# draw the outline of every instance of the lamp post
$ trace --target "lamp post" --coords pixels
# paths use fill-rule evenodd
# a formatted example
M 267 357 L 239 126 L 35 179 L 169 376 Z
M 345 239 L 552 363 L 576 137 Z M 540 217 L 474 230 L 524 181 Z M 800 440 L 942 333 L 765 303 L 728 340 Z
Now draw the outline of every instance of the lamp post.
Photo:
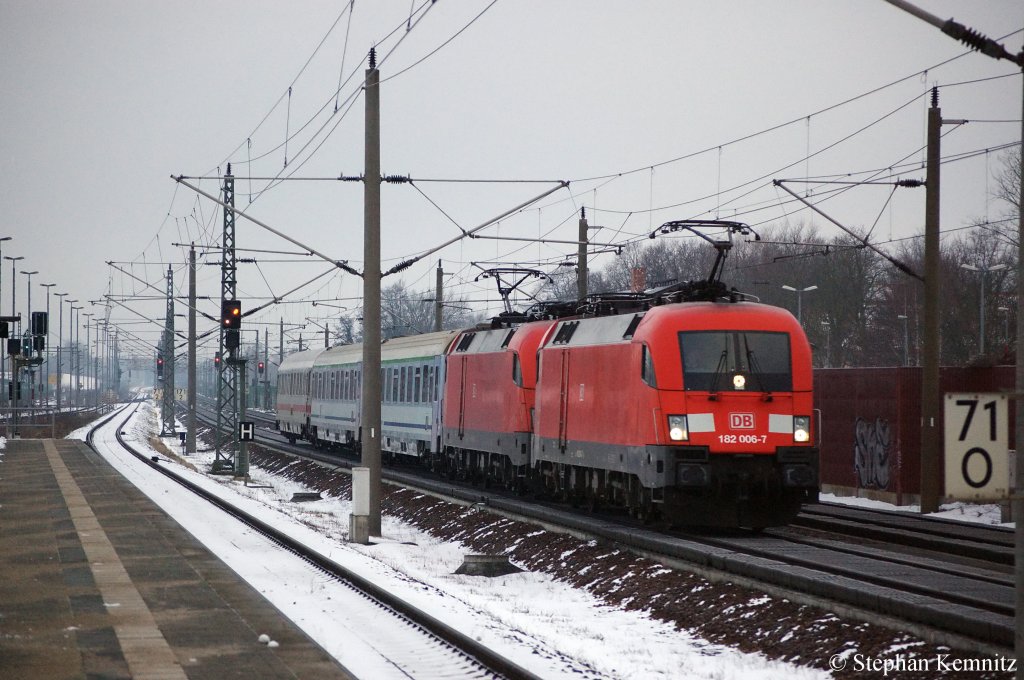
M 964 263 L 959 266 L 967 270 L 979 272 L 981 275 L 981 283 L 979 315 L 979 355 L 984 355 L 985 351 L 985 282 L 986 275 L 990 272 L 998 271 L 1006 269 L 1009 266 L 1005 264 L 997 264 L 987 268 Z
M 90 368 L 91 362 L 89 354 L 90 350 L 90 321 L 94 314 L 92 313 L 85 313 L 80 315 L 86 317 L 85 327 L 87 336 L 85 347 L 85 377 L 87 381 L 86 385 L 87 395 L 88 397 L 88 380 L 90 373 Z
M 12 316 L 17 315 L 16 308 L 16 262 L 24 259 L 24 256 L 10 257 L 12 256 L 4 256 L 4 259 L 10 260 L 12 263 L 12 290 L 11 294 L 12 298 L 12 305 L 11 314 Z M 13 330 L 10 336 L 15 337 Z
M 2 242 L 12 240 L 13 237 L 8 236 L 6 237 L 0 237 L 0 247 L 2 247 Z M 0 303 L 0 314 L 2 314 L 2 303 Z M 2 284 L 2 277 L 0 277 L 0 284 Z M 0 255 L 2 255 L 2 250 L 0 250 Z M 2 290 L 2 286 L 0 286 L 0 290 Z M 12 308 L 12 316 L 14 312 Z
M 73 378 L 75 367 L 75 356 L 73 351 L 70 351 L 70 348 L 74 346 L 74 338 L 73 325 L 75 313 L 74 306 L 78 301 L 77 299 L 67 301 L 69 305 L 69 350 L 68 356 L 69 362 L 69 386 L 67 402 L 70 404 L 74 402 L 72 397 L 74 385 Z
M 34 345 L 33 329 L 31 325 L 32 306 L 31 305 L 31 279 L 32 275 L 37 274 L 38 270 L 30 271 L 21 270 L 21 274 L 27 275 L 27 307 L 26 316 L 27 326 L 23 323 L 24 335 L 29 336 L 30 348 Z M 29 405 L 34 407 L 34 396 L 32 393 L 35 388 L 34 382 L 35 374 L 35 369 L 30 364 L 28 373 L 29 377 L 28 383 L 30 395 L 29 396 Z
M 50 323 L 49 319 L 50 309 L 50 298 L 51 288 L 57 284 L 52 283 L 39 284 L 45 288 L 47 293 L 46 312 L 47 322 L 45 338 L 45 348 L 44 353 L 47 358 L 46 363 L 45 376 L 45 380 L 42 384 L 43 386 L 42 393 L 45 398 L 46 405 L 49 405 L 49 384 L 50 364 L 49 360 L 50 346 Z
M 812 291 L 818 288 L 815 284 L 804 288 L 797 288 L 787 285 L 782 285 L 782 289 L 783 289 L 797 293 L 797 315 L 798 321 L 802 326 L 802 293 Z
M 896 317 L 902 321 L 904 338 L 903 347 L 904 360 L 903 362 L 904 366 L 909 366 L 909 353 L 908 330 L 908 316 L 904 314 L 900 314 Z
M 80 323 L 81 311 L 85 306 L 72 306 L 72 311 L 78 313 L 74 315 L 73 330 L 75 351 L 74 372 L 74 402 L 76 407 L 80 405 L 80 389 L 81 385 L 80 374 L 81 367 L 80 328 Z
M 21 273 L 27 276 L 27 311 L 26 318 L 29 324 L 28 329 L 31 335 L 31 314 L 32 310 L 31 301 L 31 279 L 32 275 L 37 274 L 38 270 L 28 271 L 21 270 Z
M 0 359 L 0 392 L 4 391 L 4 381 L 6 374 L 4 363 L 1 356 Z M 13 237 L 7 236 L 5 237 L 0 237 L 0 247 L 2 247 L 2 242 L 12 240 Z M 0 250 L 0 263 L 2 263 L 2 250 Z M 0 302 L 0 315 L 2 315 L 2 302 Z M 2 284 L 2 276 L 0 276 L 0 284 Z M 2 290 L 2 285 L 0 285 L 0 290 Z M 12 308 L 12 316 L 14 312 Z
M 61 407 L 62 387 L 63 380 L 62 371 L 62 342 L 63 310 L 64 298 L 69 293 L 57 293 L 56 296 L 60 299 L 58 304 L 59 310 L 58 335 L 58 345 L 56 350 L 57 362 L 57 370 L 56 409 L 59 411 Z

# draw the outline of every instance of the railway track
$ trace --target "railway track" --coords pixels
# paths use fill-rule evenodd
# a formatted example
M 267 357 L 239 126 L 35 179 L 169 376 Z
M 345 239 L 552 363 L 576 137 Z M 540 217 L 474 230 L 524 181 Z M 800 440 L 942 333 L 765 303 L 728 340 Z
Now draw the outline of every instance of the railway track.
M 979 646 L 997 653 L 1013 648 L 1012 533 L 997 527 L 980 527 L 892 512 L 881 512 L 830 504 L 809 505 L 792 527 L 767 530 L 762 536 L 739 532 L 682 532 L 648 527 L 616 514 L 581 514 L 559 505 L 534 502 L 497 490 L 476 487 L 405 469 L 385 468 L 385 481 L 466 505 L 484 505 L 494 512 L 586 538 L 608 539 L 637 553 L 715 580 L 726 580 L 763 589 L 776 595 L 911 632 L 936 643 Z M 257 434 L 262 446 L 344 468 L 358 463 L 354 459 L 284 442 L 278 435 L 265 431 Z
M 124 429 L 139 406 L 130 404 L 97 424 L 89 432 L 86 441 L 96 451 L 95 438 L 113 436 L 116 444 L 141 462 L 214 505 L 222 512 L 261 534 L 269 541 L 299 557 L 348 588 L 353 596 L 347 606 L 352 620 L 361 621 L 382 633 L 380 639 L 386 641 L 388 658 L 397 668 L 416 669 L 408 676 L 534 679 L 535 675 L 473 639 L 289 536 L 286 532 L 280 530 L 232 504 L 220 496 L 178 475 L 155 460 L 139 452 L 124 438 Z M 127 412 L 123 420 L 117 419 Z

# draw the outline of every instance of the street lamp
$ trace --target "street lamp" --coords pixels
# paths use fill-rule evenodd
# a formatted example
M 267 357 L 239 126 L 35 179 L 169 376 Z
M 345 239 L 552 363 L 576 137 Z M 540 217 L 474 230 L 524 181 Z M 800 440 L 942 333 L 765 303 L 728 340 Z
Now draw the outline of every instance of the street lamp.
M 802 326 L 802 293 L 816 290 L 818 287 L 814 285 L 799 289 L 788 285 L 782 285 L 782 289 L 783 289 L 797 293 L 797 297 L 798 315 L 797 313 L 798 321 Z
M 24 256 L 10 257 L 12 256 L 3 256 L 3 258 L 12 261 L 12 305 L 11 316 L 17 316 L 16 307 L 16 266 L 16 262 L 24 259 Z M 13 331 L 10 335 L 14 336 Z
M 80 405 L 80 388 L 81 384 L 80 375 L 81 368 L 80 327 L 80 315 L 85 306 L 71 306 L 72 312 L 79 312 L 73 315 L 74 321 L 72 322 L 75 352 L 74 355 L 74 403 L 76 407 Z M 78 302 L 76 300 L 71 302 Z
M 0 237 L 0 244 L 2 244 L 2 242 L 12 240 L 13 237 L 8 236 L 6 237 Z M 0 309 L 2 309 L 2 303 L 0 303 Z M 0 280 L 0 284 L 2 284 L 2 280 Z M 12 314 L 14 313 L 12 309 Z M 1 254 L 3 252 L 1 251 L 0 251 Z
M 38 273 L 38 271 L 22 271 L 21 273 L 27 275 L 27 306 L 26 319 L 28 324 L 27 327 L 23 324 L 23 334 L 31 338 L 29 347 L 34 347 L 34 336 L 32 335 L 31 316 L 32 312 L 31 305 L 31 276 Z M 35 369 L 29 365 L 29 378 L 28 385 L 31 391 L 35 389 L 34 381 L 35 375 Z M 34 406 L 34 397 L 30 397 L 30 406 Z
M 990 267 L 986 268 L 964 263 L 959 266 L 967 270 L 979 272 L 981 276 L 980 308 L 979 313 L 980 320 L 979 337 L 979 355 L 984 355 L 985 349 L 985 276 L 990 272 L 1003 270 L 1007 268 L 1008 264 L 997 264 Z
M 87 385 L 86 388 L 88 397 L 88 381 L 90 374 L 90 368 L 91 362 L 89 354 L 90 350 L 90 321 L 94 314 L 92 313 L 79 314 L 86 317 L 86 321 L 85 325 L 87 336 L 85 347 L 85 377 L 87 381 Z
M 38 270 L 30 271 L 26 271 L 22 270 L 21 273 L 27 276 L 27 313 L 26 318 L 29 324 L 29 331 L 31 334 L 31 314 L 32 310 L 31 305 L 31 279 L 32 275 L 37 274 Z
M 59 412 L 61 405 L 62 389 L 63 377 L 62 373 L 63 369 L 62 364 L 62 339 L 63 317 L 63 310 L 64 298 L 69 293 L 57 293 L 56 296 L 60 298 L 58 305 L 59 309 L 58 336 L 58 344 L 56 353 L 57 359 L 57 379 L 56 402 L 56 407 Z
M 4 391 L 5 368 L 2 358 L 0 358 L 0 392 Z M 0 246 L 2 246 L 2 242 L 12 240 L 13 237 L 7 236 L 5 237 L 0 237 Z M 2 314 L 2 302 L 0 302 L 0 314 Z M 0 263 L 2 263 L 2 252 L 0 252 Z M 2 276 L 0 276 L 0 284 L 2 284 Z M 12 315 L 15 313 L 12 309 Z
M 47 292 L 46 315 L 47 319 L 45 347 L 44 353 L 47 358 L 46 363 L 44 387 L 42 391 L 45 396 L 47 405 L 49 405 L 49 382 L 50 365 L 49 361 L 50 345 L 50 323 L 49 319 L 50 309 L 50 289 L 57 284 L 52 283 L 40 284 Z

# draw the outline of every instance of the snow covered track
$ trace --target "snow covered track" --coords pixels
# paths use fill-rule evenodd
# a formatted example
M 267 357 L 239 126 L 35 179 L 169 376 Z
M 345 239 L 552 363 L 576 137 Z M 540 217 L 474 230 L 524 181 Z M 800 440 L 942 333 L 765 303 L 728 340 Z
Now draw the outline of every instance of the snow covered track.
M 90 431 L 87 441 L 97 451 L 94 440 L 101 440 L 108 455 L 115 445 L 141 463 L 159 472 L 188 492 L 176 494 L 180 502 L 211 503 L 226 514 L 258 533 L 261 540 L 280 547 L 344 587 L 331 589 L 328 599 L 335 599 L 334 606 L 345 612 L 345 621 L 338 621 L 339 627 L 348 629 L 381 657 L 376 666 L 367 670 L 377 676 L 445 678 L 483 678 L 487 677 L 532 678 L 536 676 L 469 637 L 406 602 L 228 501 L 209 486 L 186 479 L 161 465 L 158 457 L 148 458 L 125 440 L 124 431 L 137 410 L 137 406 L 118 412 L 131 411 L 122 421 L 115 414 L 98 424 Z M 226 519 L 207 516 L 206 521 L 214 525 L 223 525 Z M 351 662 L 346 659 L 344 664 L 351 668 Z M 259 554 L 271 549 L 264 546 Z
M 405 469 L 384 469 L 385 480 L 418 492 L 467 505 L 479 504 L 496 513 L 541 525 L 550 530 L 612 541 L 636 553 L 717 581 L 727 580 L 844 615 L 912 633 L 932 642 L 970 648 L 978 645 L 995 654 L 1012 648 L 1013 623 L 1012 590 L 999 541 L 1006 531 L 973 526 L 967 527 L 903 514 L 895 516 L 814 505 L 796 523 L 824 522 L 823 516 L 840 514 L 848 525 L 857 514 L 862 532 L 889 533 L 889 541 L 867 541 L 856 533 L 809 534 L 787 528 L 770 530 L 762 535 L 659 531 L 616 515 L 583 514 L 446 479 L 440 480 Z M 260 444 L 276 450 L 345 468 L 351 463 L 335 454 L 284 444 L 259 433 Z M 948 550 L 949 541 L 959 541 L 957 551 Z M 901 526 L 886 530 L 886 523 Z

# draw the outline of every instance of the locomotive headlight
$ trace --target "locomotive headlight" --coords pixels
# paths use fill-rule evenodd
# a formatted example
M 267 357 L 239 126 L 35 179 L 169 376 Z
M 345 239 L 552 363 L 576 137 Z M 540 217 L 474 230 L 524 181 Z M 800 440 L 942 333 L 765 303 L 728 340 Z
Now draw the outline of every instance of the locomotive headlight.
M 793 436 L 795 442 L 808 442 L 810 439 L 810 416 L 793 416 Z
M 667 417 L 668 421 L 669 436 L 672 441 L 688 441 L 688 435 L 687 419 L 685 415 L 670 415 Z
M 745 377 L 741 374 L 736 374 L 733 378 L 733 385 L 736 390 L 744 390 L 746 381 Z

